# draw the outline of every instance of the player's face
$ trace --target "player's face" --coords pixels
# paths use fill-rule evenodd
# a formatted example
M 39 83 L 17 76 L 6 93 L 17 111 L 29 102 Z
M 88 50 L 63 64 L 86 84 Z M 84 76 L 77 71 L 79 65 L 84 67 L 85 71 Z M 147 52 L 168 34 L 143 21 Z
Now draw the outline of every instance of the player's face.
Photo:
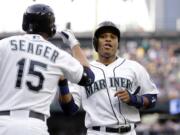
M 117 35 L 116 35 L 111 32 L 107 32 L 109 31 L 102 33 L 99 35 L 98 42 L 98 51 L 99 55 L 103 57 L 110 58 L 116 57 L 116 53 L 118 48 L 118 39 Z

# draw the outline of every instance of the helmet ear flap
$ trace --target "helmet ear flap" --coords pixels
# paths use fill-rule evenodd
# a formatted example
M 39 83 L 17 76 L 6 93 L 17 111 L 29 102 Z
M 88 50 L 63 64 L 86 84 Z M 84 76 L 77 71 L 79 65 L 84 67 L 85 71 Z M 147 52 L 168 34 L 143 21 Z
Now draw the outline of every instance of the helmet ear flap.
M 56 25 L 54 23 L 53 30 L 52 29 L 53 36 L 56 32 Z
M 35 32 L 37 31 L 39 26 L 37 22 L 32 22 L 30 15 L 26 13 L 24 13 L 23 18 L 23 22 L 22 26 L 23 30 L 30 33 Z
M 49 36 L 52 37 L 56 32 L 56 27 L 55 23 L 52 27 L 50 33 L 49 31 Z

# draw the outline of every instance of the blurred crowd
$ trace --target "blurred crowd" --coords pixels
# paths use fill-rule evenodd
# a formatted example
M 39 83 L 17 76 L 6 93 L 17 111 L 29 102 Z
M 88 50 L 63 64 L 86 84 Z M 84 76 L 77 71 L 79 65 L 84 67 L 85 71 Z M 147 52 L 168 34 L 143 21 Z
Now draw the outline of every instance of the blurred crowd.
M 163 101 L 176 98 L 180 98 L 180 51 L 178 55 L 178 49 L 180 49 L 180 44 L 177 44 L 165 43 L 155 40 L 143 40 L 140 46 L 139 44 L 138 46 L 137 42 L 128 42 L 126 46 L 122 49 L 123 55 L 125 57 L 139 61 L 142 65 L 144 65 L 150 74 L 153 80 L 156 84 L 160 92 L 159 96 L 159 100 L 163 102 Z
M 142 116 L 142 122 L 137 126 L 136 130 L 138 134 L 139 135 L 180 135 L 180 119 L 176 117 L 172 116 L 168 116 L 167 114 L 160 114 L 154 113 L 156 114 L 151 114 Z

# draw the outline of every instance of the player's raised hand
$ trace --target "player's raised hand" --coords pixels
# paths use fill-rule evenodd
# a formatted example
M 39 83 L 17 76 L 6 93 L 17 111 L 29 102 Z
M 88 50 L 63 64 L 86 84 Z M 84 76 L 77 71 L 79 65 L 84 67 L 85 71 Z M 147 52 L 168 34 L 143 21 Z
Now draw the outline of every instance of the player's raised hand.
M 73 32 L 71 31 L 73 30 L 68 29 L 66 30 L 64 30 L 60 32 L 58 32 L 64 43 L 66 44 L 71 48 L 72 48 L 77 45 L 79 45 L 79 42 L 76 38 Z

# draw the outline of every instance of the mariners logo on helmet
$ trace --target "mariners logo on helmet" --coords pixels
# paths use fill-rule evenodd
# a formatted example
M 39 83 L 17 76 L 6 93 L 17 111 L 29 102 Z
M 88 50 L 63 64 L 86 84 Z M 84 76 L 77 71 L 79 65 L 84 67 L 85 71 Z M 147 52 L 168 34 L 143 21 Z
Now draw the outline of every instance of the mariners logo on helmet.
M 105 30 L 109 30 L 113 32 L 113 33 L 117 35 L 118 39 L 119 42 L 120 40 L 120 31 L 114 23 L 110 21 L 105 21 L 101 23 L 100 23 L 96 29 L 94 33 L 93 40 L 93 45 L 96 51 L 98 51 L 98 41 L 97 40 L 100 34 Z
M 56 32 L 55 19 L 53 11 L 48 5 L 42 4 L 35 4 L 30 6 L 29 6 L 23 16 L 23 22 L 22 26 L 23 30 L 29 33 L 35 34 L 43 32 L 44 33 L 48 34 L 49 37 L 52 37 L 55 33 Z

